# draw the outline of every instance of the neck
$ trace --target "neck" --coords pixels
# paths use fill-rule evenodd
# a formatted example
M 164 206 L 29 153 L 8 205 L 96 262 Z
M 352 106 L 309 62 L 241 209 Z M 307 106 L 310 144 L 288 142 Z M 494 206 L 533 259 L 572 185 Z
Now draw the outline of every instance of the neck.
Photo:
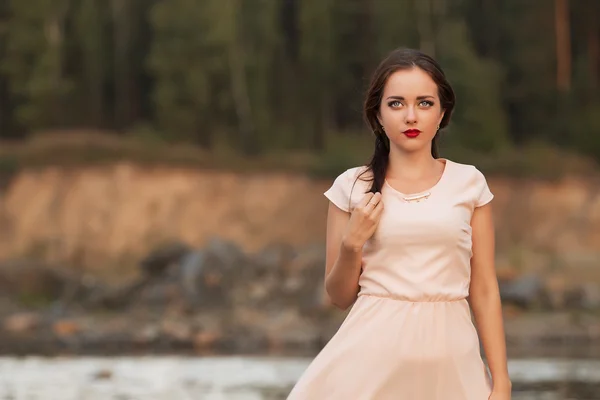
M 422 151 L 408 153 L 400 150 L 392 146 L 390 149 L 388 169 L 386 176 L 392 178 L 397 177 L 401 177 L 409 179 L 419 179 L 425 176 L 431 175 L 438 167 L 439 162 L 435 159 L 433 157 L 430 149 L 425 149 Z

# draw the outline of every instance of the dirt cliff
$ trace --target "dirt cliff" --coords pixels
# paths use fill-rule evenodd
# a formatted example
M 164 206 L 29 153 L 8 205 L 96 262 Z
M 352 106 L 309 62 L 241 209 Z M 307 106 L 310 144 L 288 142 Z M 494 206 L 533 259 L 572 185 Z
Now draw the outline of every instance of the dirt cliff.
M 98 272 L 118 268 L 122 272 L 159 243 L 171 240 L 183 241 L 193 246 L 202 246 L 213 236 L 233 241 L 250 253 L 275 242 L 301 246 L 324 241 L 327 200 L 321 195 L 331 182 L 327 180 L 313 180 L 305 176 L 280 173 L 246 174 L 166 167 L 147 168 L 128 163 L 119 163 L 111 166 L 72 169 L 54 168 L 21 171 L 8 183 L 0 197 L 0 259 L 26 257 L 81 266 Z M 497 228 L 498 269 L 508 267 L 517 271 L 548 272 L 569 268 L 571 278 L 584 281 L 600 274 L 596 269 L 600 254 L 600 185 L 594 180 L 572 177 L 558 181 L 520 180 L 488 176 L 489 185 L 496 196 L 494 203 Z

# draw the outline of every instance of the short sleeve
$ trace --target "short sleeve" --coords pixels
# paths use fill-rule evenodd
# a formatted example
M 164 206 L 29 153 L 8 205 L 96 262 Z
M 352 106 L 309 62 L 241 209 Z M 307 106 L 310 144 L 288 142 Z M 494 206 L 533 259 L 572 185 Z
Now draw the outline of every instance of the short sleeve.
M 494 196 L 489 187 L 486 178 L 483 173 L 476 169 L 476 173 L 477 197 L 475 201 L 475 207 L 480 207 L 490 202 L 494 197 Z
M 350 178 L 350 170 L 346 170 L 335 179 L 332 185 L 324 194 L 331 202 L 339 208 L 344 211 L 349 212 L 349 208 L 350 204 L 349 197 L 351 183 Z

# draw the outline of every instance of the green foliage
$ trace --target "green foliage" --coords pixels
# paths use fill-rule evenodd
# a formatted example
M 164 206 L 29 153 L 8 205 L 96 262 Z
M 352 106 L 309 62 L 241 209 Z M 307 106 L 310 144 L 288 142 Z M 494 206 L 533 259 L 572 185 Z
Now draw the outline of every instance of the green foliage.
M 151 159 L 166 146 L 196 146 L 209 153 L 282 160 L 297 152 L 312 154 L 311 171 L 328 174 L 365 158 L 346 143 L 371 143 L 362 118 L 362 99 L 370 76 L 380 59 L 393 49 L 402 46 L 424 49 L 440 61 L 459 98 L 454 117 L 442 144 L 458 154 L 484 154 L 483 163 L 493 158 L 495 166 L 503 164 L 499 156 L 516 164 L 515 170 L 530 169 L 517 155 L 535 148 L 567 147 L 600 160 L 599 118 L 600 48 L 598 39 L 600 8 L 596 2 L 569 2 L 571 50 L 558 54 L 555 9 L 546 2 L 508 0 L 500 2 L 473 0 L 450 1 L 430 0 L 292 0 L 280 1 L 258 0 L 6 0 L 0 7 L 0 139 L 51 129 L 78 128 L 118 132 L 127 139 L 142 142 Z M 556 58 L 572 66 L 570 90 L 557 90 Z M 95 148 L 84 156 L 103 159 L 108 155 Z
M 224 39 L 218 37 L 218 32 L 211 31 L 209 24 L 210 14 L 206 12 L 211 4 L 206 2 L 199 2 L 191 0 L 158 1 L 152 9 L 150 16 L 155 36 L 148 59 L 148 68 L 156 78 L 155 88 L 153 97 L 158 125 L 175 140 L 193 141 L 200 130 L 205 130 L 203 144 L 209 143 L 206 115 L 212 89 L 212 74 L 223 65 L 222 58 L 215 50 Z
M 0 156 L 0 176 L 11 175 L 16 172 L 19 168 L 19 163 L 18 158 L 14 155 L 7 154 Z
M 73 87 L 73 82 L 64 74 L 62 53 L 66 40 L 64 26 L 66 4 L 65 0 L 54 1 L 42 0 L 27 3 L 17 0 L 10 0 L 10 7 L 13 16 L 8 22 L 8 29 L 6 33 L 6 56 L 1 60 L 0 69 L 7 76 L 11 93 L 15 100 L 15 118 L 21 126 L 32 129 L 57 125 L 63 122 L 65 114 L 61 106 Z
M 567 126 L 568 131 L 565 133 L 570 135 L 572 143 L 571 147 L 580 152 L 600 161 L 600 139 L 597 137 L 600 132 L 600 100 L 589 105 L 582 107 L 576 111 L 571 126 Z
M 330 134 L 328 142 L 324 151 L 320 153 L 315 162 L 307 169 L 309 174 L 314 177 L 325 178 L 334 178 L 346 169 L 367 164 L 370 158 L 374 144 L 374 137 L 353 135 L 353 136 L 334 134 Z
M 498 151 L 507 147 L 508 143 L 506 117 L 500 101 L 500 89 L 501 77 L 498 69 L 494 63 L 489 60 L 485 60 L 477 56 L 468 40 L 464 23 L 453 21 L 447 21 L 441 30 L 445 33 L 441 36 L 439 48 L 440 52 L 439 56 L 440 61 L 445 67 L 445 72 L 453 87 L 457 98 L 457 105 L 454 112 L 448 138 L 451 144 L 473 150 L 478 150 L 483 152 Z

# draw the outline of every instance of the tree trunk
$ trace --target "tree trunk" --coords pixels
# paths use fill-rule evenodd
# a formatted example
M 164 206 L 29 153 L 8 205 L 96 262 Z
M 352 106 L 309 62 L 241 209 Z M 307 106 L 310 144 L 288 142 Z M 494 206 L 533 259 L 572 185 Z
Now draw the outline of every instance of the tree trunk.
M 8 82 L 4 76 L 0 75 L 0 139 L 11 138 L 17 133 L 13 131 L 12 111 L 13 112 L 10 102 L 10 95 L 9 91 Z
M 237 115 L 241 147 L 242 152 L 247 155 L 251 155 L 255 154 L 259 151 L 259 147 L 256 138 L 255 128 L 253 122 L 251 104 L 249 96 L 245 67 L 243 48 L 240 44 L 240 38 L 238 32 L 238 17 L 237 13 L 239 8 L 236 3 L 232 8 L 232 12 L 231 16 L 233 20 L 231 24 L 233 30 L 230 37 L 230 42 L 228 45 L 228 60 L 230 75 L 230 80 L 233 98 Z
M 557 87 L 559 91 L 566 92 L 570 90 L 571 86 L 571 55 L 569 5 L 568 0 L 555 0 L 555 12 L 556 46 L 557 76 Z
M 131 42 L 131 26 L 133 22 L 130 18 L 131 12 L 131 0 L 112 0 L 111 4 L 112 8 L 113 30 L 114 56 L 114 68 L 115 108 L 114 113 L 115 117 L 115 125 L 117 129 L 125 129 L 132 121 L 133 111 L 133 98 L 134 76 L 131 70 L 131 57 L 129 53 L 132 49 Z
M 12 132 L 12 113 L 10 99 L 11 101 L 8 80 L 4 74 L 0 74 L 0 139 L 9 137 L 15 132 Z M 7 4 L 0 4 L 0 54 L 5 54 L 6 48 L 6 26 L 8 18 Z
M 104 64 L 105 56 L 103 42 L 104 33 L 102 29 L 105 15 L 101 13 L 100 4 L 99 2 L 104 0 L 85 0 L 81 5 L 79 17 L 79 29 L 78 33 L 83 38 L 81 39 L 83 50 L 83 63 L 85 71 L 85 93 L 88 110 L 87 115 L 93 125 L 97 127 L 102 127 L 104 122 L 104 104 L 105 62 Z
M 437 47 L 441 41 L 440 39 L 443 34 L 444 36 L 444 21 L 448 18 L 447 14 L 448 12 L 447 7 L 446 0 L 431 0 L 430 6 L 431 36 L 433 43 L 432 42 L 433 52 L 430 54 L 435 57 L 436 46 Z
M 51 54 L 53 62 L 51 75 L 46 78 L 51 80 L 53 89 L 50 93 L 49 104 L 46 105 L 50 108 L 43 112 L 52 125 L 58 125 L 65 120 L 65 116 L 64 97 L 61 91 L 65 74 L 64 67 L 64 37 L 65 21 L 69 11 L 69 1 L 63 1 L 54 7 L 53 13 L 47 16 L 44 26 L 45 37 L 48 45 L 47 50 Z
M 588 53 L 589 65 L 590 87 L 594 89 L 598 88 L 600 81 L 600 30 L 598 26 L 596 17 L 592 14 L 590 18 L 588 29 Z
M 417 21 L 417 25 L 420 41 L 420 50 L 433 57 L 435 57 L 435 40 L 432 23 L 432 7 L 431 0 L 416 0 L 417 14 L 418 14 Z

